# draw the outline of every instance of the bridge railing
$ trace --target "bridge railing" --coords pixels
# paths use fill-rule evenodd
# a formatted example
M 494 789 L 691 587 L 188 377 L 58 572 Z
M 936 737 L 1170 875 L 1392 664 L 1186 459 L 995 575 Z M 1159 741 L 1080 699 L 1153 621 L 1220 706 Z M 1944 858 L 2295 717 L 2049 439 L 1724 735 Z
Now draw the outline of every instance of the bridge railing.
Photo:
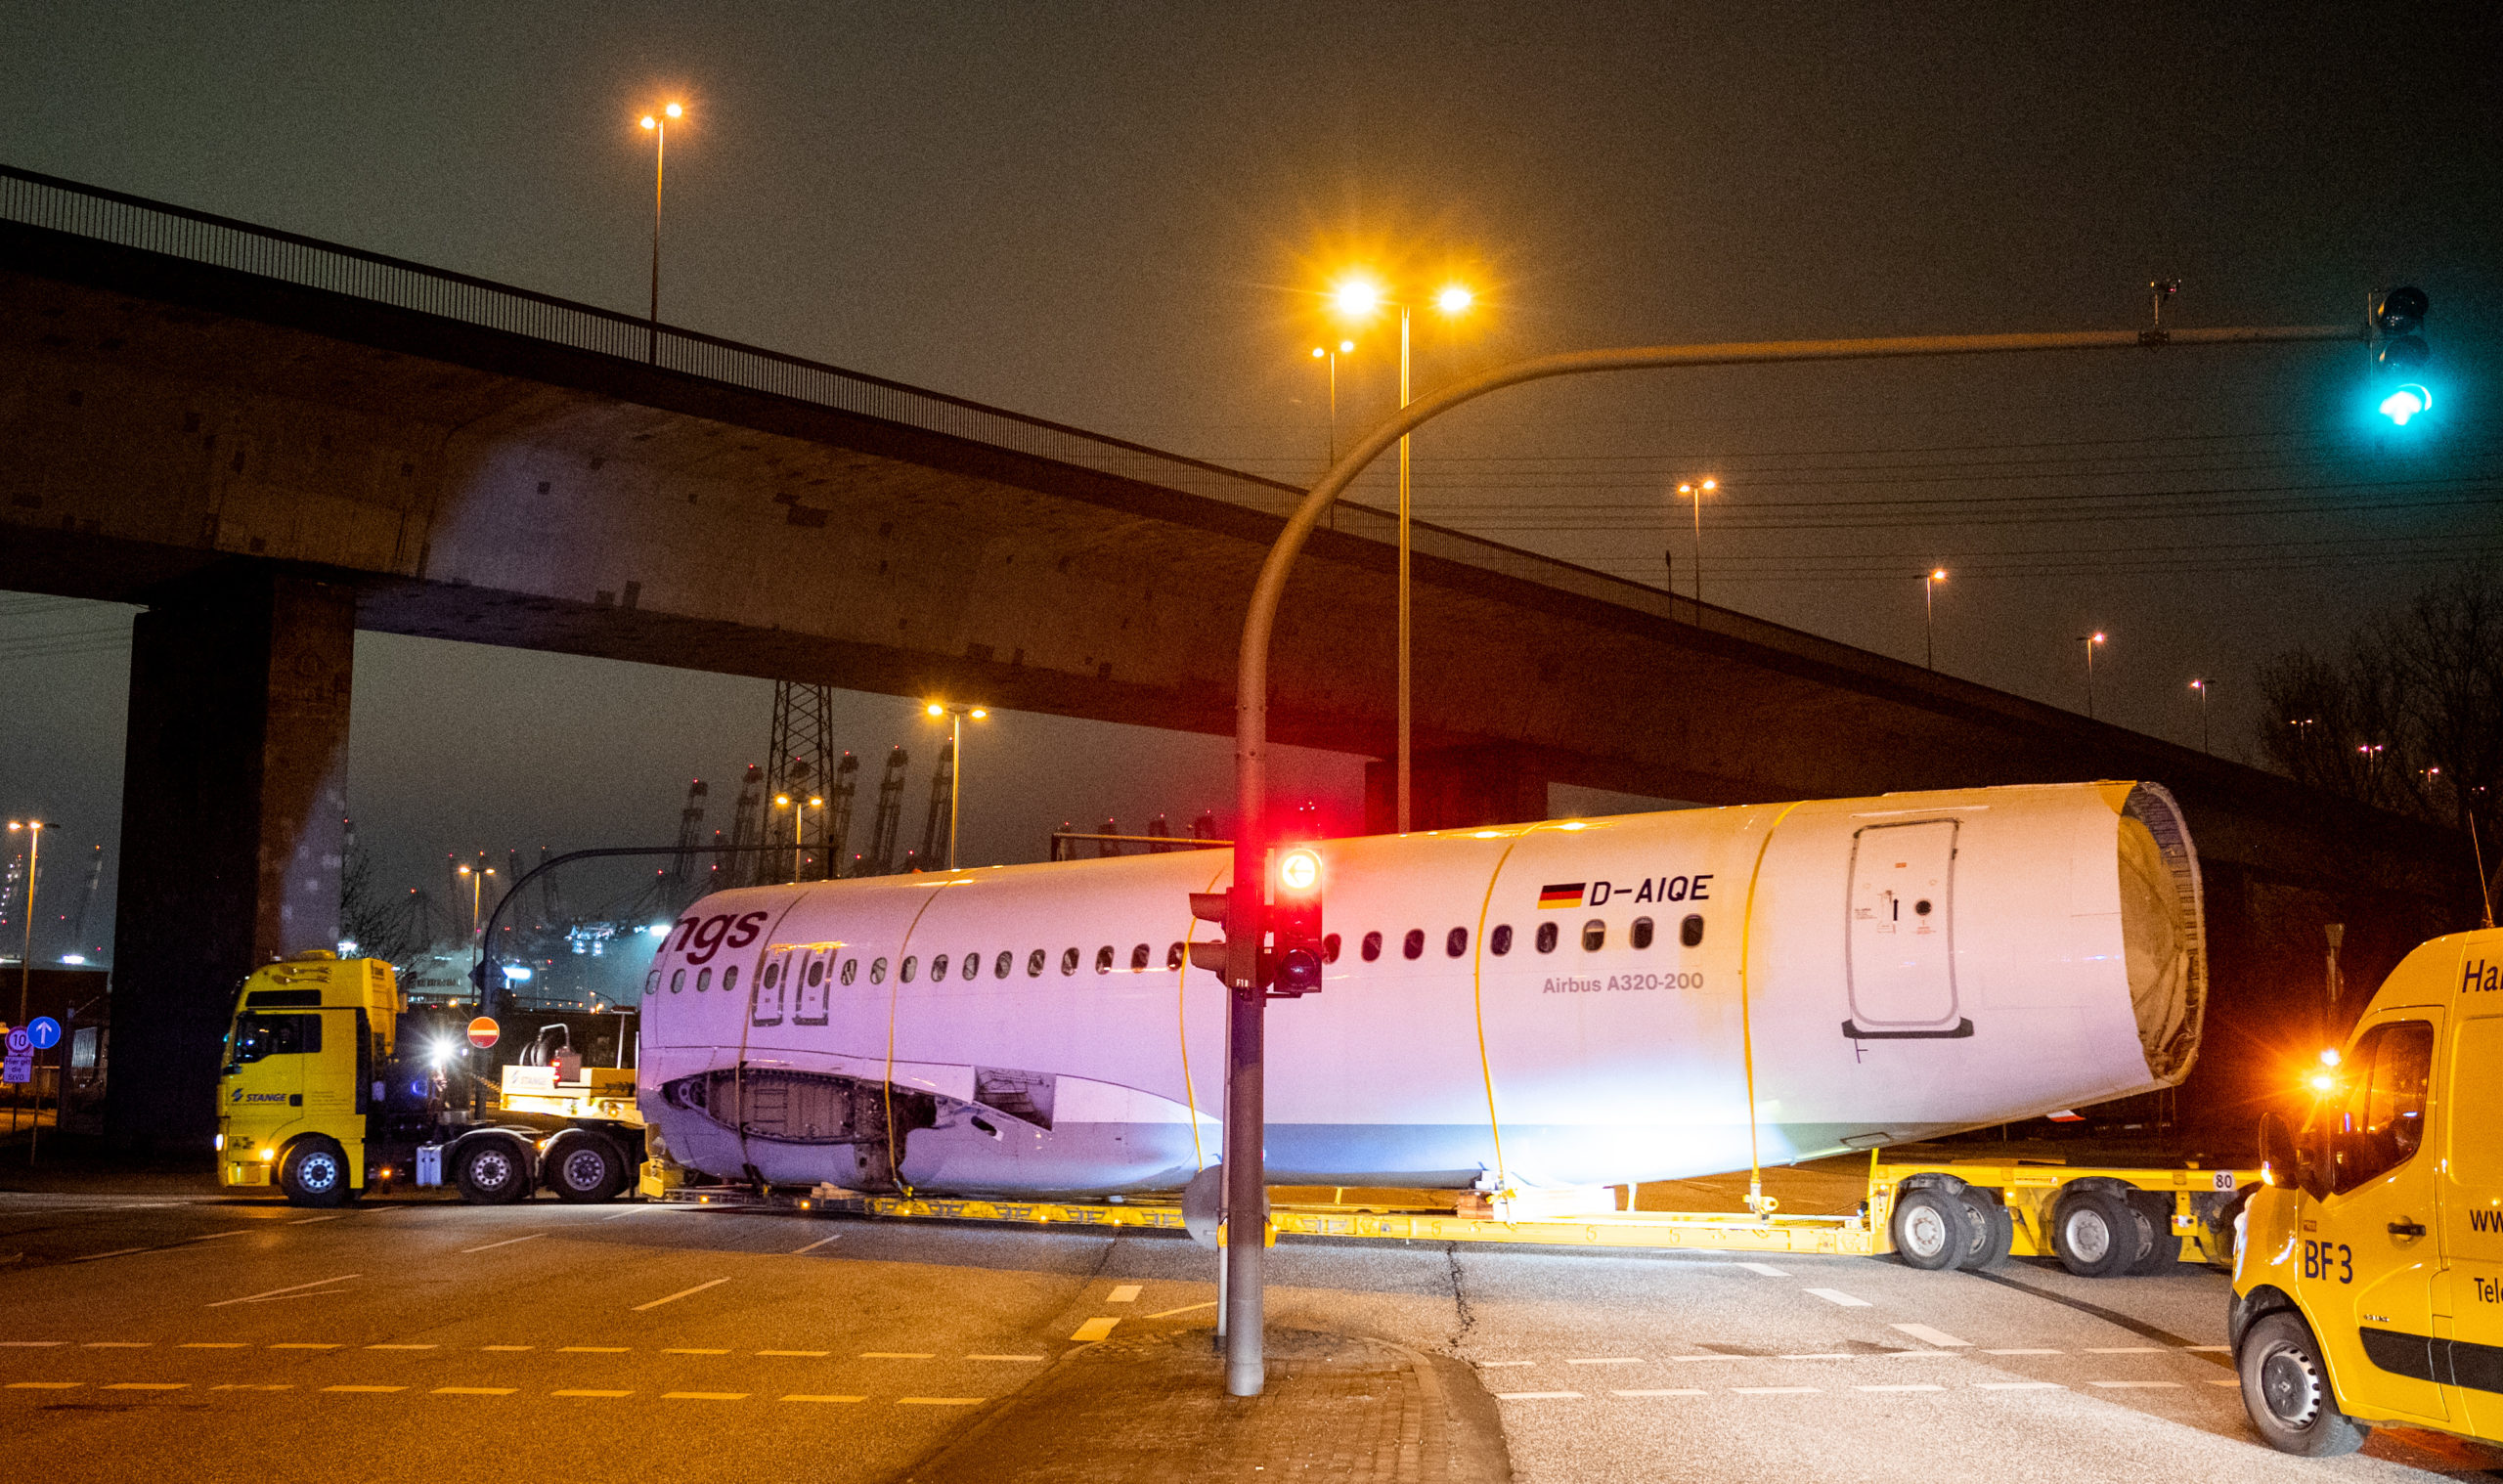
M 1299 488 L 1193 458 L 868 374 L 407 260 L 0 164 L 0 219 L 458 322 L 1000 448 L 1284 517 L 1303 494 Z M 1670 595 L 1657 589 L 1423 522 L 1411 523 L 1416 552 L 1656 616 L 1693 623 L 1706 616 L 1714 629 L 1795 647 L 1810 636 Z M 1395 517 L 1373 507 L 1342 503 L 1331 523 L 1341 534 L 1389 544 L 1395 540 Z

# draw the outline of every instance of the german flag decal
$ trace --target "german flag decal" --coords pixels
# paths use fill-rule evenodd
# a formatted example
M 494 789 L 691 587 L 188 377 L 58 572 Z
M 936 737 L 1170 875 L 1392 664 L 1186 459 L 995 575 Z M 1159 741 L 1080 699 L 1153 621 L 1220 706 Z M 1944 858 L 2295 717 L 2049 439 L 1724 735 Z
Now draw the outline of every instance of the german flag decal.
M 1585 888 L 1584 882 L 1567 884 L 1543 886 L 1538 903 L 1541 909 L 1571 908 L 1580 905 Z

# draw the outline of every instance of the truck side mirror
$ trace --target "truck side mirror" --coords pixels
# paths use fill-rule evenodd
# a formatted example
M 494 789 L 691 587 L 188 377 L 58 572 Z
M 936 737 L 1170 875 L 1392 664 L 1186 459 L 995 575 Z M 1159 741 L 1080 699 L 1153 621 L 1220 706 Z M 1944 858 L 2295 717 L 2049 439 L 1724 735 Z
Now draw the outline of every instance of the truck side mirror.
M 2272 1112 L 2261 1115 L 2259 1126 L 2259 1152 L 2262 1169 L 2270 1184 L 2289 1189 L 2309 1189 L 2296 1138 L 2285 1117 L 2280 1113 Z

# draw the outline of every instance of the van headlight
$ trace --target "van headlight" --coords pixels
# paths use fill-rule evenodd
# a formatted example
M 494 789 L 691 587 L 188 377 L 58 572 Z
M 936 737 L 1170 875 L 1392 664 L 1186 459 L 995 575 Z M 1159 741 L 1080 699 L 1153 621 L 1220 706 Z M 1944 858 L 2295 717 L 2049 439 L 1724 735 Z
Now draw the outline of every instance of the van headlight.
M 213 1151 L 223 1152 L 226 1145 L 226 1135 L 221 1131 L 213 1137 Z

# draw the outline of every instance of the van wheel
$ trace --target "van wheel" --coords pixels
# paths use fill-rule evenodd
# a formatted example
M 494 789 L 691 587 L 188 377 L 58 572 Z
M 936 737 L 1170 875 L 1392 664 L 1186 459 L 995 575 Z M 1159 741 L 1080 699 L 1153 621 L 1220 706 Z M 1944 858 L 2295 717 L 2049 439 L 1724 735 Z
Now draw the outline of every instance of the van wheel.
M 547 1183 L 562 1200 L 577 1202 L 596 1202 L 610 1200 L 624 1187 L 626 1171 L 623 1157 L 609 1141 L 590 1134 L 566 1141 L 547 1165 Z
M 2136 1260 L 2128 1271 L 2133 1276 L 2152 1276 L 2172 1271 L 2179 1257 L 2180 1240 L 2172 1230 L 2172 1200 L 2156 1193 L 2138 1193 L 2130 1200 L 2131 1210 L 2144 1225 L 2143 1245 Z
M 338 1144 L 327 1137 L 315 1136 L 298 1140 L 287 1153 L 280 1170 L 280 1186 L 288 1202 L 299 1206 L 329 1207 L 339 1205 L 349 1195 L 351 1182 L 346 1157 Z
M 2072 1195 L 2060 1204 L 2054 1225 L 2054 1250 L 2063 1267 L 2076 1276 L 2094 1278 L 2114 1277 L 2128 1270 L 2139 1258 L 2142 1216 L 2118 1198 L 2099 1192 L 2087 1191 Z
M 2329 1375 L 2309 1329 L 2298 1313 L 2282 1309 L 2256 1322 L 2245 1336 L 2238 1366 L 2243 1399 L 2252 1423 L 2269 1445 L 2285 1453 L 2316 1459 L 2353 1453 L 2368 1437 L 2370 1429 L 2340 1411 Z
M 454 1176 L 465 1201 L 475 1204 L 508 1203 L 524 1199 L 530 1190 L 525 1158 L 511 1141 L 500 1137 L 479 1140 L 461 1153 Z
M 1967 1244 L 1960 1266 L 1966 1272 L 1983 1272 L 1995 1268 L 2007 1258 L 2012 1244 L 2013 1227 L 2012 1215 L 2003 1204 L 1968 1188 L 1955 1193 L 1967 1229 Z
M 1967 1248 L 1970 1234 L 1961 1202 L 1956 1197 L 1930 1187 L 1904 1192 L 1897 1201 L 1893 1217 L 1893 1240 L 1898 1254 L 1907 1265 L 1926 1271 L 1943 1271 L 1957 1267 Z

